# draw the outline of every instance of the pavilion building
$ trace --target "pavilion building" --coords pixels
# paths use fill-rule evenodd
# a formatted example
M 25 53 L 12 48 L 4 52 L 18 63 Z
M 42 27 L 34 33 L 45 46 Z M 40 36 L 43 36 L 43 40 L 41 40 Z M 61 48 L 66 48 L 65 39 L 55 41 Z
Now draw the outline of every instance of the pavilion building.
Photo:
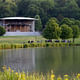
M 5 28 L 6 32 L 5 36 L 10 36 L 23 35 L 39 35 L 39 32 L 35 32 L 35 23 L 36 19 L 35 18 L 21 17 L 8 17 L 4 18 L 0 18 L 0 26 L 3 26 Z

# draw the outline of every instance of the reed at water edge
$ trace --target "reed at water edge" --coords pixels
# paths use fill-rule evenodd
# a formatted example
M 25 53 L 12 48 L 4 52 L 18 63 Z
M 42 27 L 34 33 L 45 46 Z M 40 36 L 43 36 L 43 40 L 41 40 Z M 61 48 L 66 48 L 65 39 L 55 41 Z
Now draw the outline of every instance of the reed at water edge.
M 7 70 L 6 66 L 3 67 L 3 71 L 4 72 L 0 71 L 0 80 L 80 80 L 80 73 L 76 74 L 77 75 L 72 74 L 72 76 L 70 76 L 66 74 L 62 76 L 58 75 L 60 76 L 56 76 L 53 72 L 52 70 L 50 73 L 46 73 L 44 76 L 41 72 L 41 74 L 39 73 L 33 72 L 35 73 L 30 73 L 26 72 L 28 73 L 22 72 L 16 72 L 9 67 L 8 68 Z

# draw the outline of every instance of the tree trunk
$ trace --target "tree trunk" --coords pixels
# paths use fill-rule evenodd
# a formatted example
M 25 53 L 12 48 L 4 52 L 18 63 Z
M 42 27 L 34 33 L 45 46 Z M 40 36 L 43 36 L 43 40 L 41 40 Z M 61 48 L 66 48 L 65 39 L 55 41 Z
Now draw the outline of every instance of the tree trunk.
M 75 42 L 75 38 L 73 38 L 73 44 Z

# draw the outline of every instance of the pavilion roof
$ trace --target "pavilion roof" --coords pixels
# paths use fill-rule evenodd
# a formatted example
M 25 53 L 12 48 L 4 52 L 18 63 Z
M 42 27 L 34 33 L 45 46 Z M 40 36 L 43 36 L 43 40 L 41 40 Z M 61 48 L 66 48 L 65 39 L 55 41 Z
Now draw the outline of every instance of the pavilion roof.
M 0 18 L 0 20 L 37 20 L 35 18 L 25 17 L 7 17 L 3 18 Z

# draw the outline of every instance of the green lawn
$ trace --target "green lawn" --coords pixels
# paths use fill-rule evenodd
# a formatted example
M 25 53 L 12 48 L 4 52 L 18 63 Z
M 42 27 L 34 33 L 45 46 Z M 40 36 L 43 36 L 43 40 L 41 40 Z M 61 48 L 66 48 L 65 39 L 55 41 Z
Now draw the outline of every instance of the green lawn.
M 35 41 L 40 40 L 44 41 L 45 39 L 41 36 L 4 36 L 0 37 L 0 43 L 18 43 L 29 42 L 27 41 L 31 40 Z
M 30 40 L 37 41 L 42 40 L 44 43 L 45 38 L 44 38 L 41 36 L 4 36 L 0 37 L 0 43 L 19 43 L 28 42 Z M 80 44 L 80 37 L 76 39 L 75 38 L 75 43 L 76 43 Z M 72 39 L 68 39 L 71 40 L 72 42 Z M 54 39 L 53 41 L 55 41 Z M 60 40 L 61 40 L 61 39 L 60 38 Z

